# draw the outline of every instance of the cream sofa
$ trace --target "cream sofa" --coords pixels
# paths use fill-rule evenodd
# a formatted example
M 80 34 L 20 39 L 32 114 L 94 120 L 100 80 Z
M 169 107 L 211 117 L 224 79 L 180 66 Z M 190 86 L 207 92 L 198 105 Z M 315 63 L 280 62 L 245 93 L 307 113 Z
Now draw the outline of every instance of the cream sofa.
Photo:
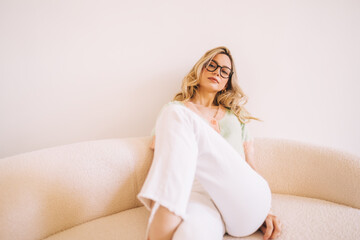
M 111 139 L 83 142 L 50 148 L 0 159 L 0 240 L 21 240 L 44 239 L 51 240 L 66 239 L 143 240 L 149 213 L 136 198 L 150 166 L 153 152 L 148 148 L 150 137 L 138 137 L 140 138 Z M 360 157 L 327 148 L 288 140 L 255 138 L 256 161 L 261 175 L 267 179 L 273 193 L 273 211 L 283 222 L 283 234 L 277 239 L 360 239 Z M 256 233 L 243 239 L 262 239 L 262 233 Z M 226 235 L 223 239 L 236 239 Z

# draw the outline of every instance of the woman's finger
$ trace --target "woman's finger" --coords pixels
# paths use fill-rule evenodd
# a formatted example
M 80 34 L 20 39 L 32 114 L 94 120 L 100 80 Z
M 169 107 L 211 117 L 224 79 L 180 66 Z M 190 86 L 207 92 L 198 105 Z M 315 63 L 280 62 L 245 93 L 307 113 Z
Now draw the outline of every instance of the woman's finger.
M 275 215 L 273 218 L 273 220 L 274 230 L 271 236 L 271 239 L 277 238 L 280 234 L 281 230 L 281 224 L 279 220 Z
M 266 221 L 266 231 L 264 235 L 264 240 L 268 240 L 272 234 L 273 232 L 273 226 L 272 219 L 271 217 L 267 217 L 265 223 Z
M 260 229 L 264 235 L 266 232 L 266 228 L 263 224 L 260 228 Z

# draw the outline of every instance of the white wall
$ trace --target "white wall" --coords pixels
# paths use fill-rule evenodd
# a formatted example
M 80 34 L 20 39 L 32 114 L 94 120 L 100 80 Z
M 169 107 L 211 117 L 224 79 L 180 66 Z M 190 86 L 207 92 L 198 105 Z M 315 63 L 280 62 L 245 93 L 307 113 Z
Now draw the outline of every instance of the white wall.
M 337 148 L 360 155 L 360 91 L 360 1 L 340 0 L 213 1 L 154 1 L 68 0 L 62 1 L 0 0 L 0 157 L 7 156 L 48 147 L 82 141 L 99 139 L 149 135 L 161 106 L 170 100 L 180 88 L 181 80 L 203 53 L 211 48 L 224 45 L 230 48 L 234 56 L 242 87 L 249 97 L 248 110 L 265 121 L 248 124 L 254 136 L 294 139 Z

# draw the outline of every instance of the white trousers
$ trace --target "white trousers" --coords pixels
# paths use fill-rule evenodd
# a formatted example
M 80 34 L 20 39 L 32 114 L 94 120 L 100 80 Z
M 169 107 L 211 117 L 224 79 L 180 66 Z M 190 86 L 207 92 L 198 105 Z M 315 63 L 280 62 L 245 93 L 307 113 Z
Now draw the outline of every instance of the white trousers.
M 255 232 L 263 223 L 270 209 L 271 203 L 271 192 L 266 180 L 253 170 L 233 147 L 202 118 L 184 106 L 175 104 L 169 104 L 158 117 L 155 130 L 156 139 L 154 157 L 148 175 L 138 196 L 139 200 L 151 211 L 148 228 L 159 205 L 166 207 L 172 212 L 181 217 L 183 221 L 175 233 L 174 239 L 183 226 L 197 218 L 204 219 L 213 213 L 214 218 L 213 224 L 219 225 L 215 230 L 220 232 L 222 227 L 219 219 L 222 218 L 226 232 L 230 235 L 237 237 L 247 236 Z M 194 180 L 198 181 L 206 192 L 201 198 L 193 190 Z M 151 199 L 155 202 L 154 208 L 150 208 Z M 217 217 L 214 213 L 215 209 L 220 213 Z M 213 231 L 210 225 L 206 231 Z M 202 208 L 199 213 L 195 210 Z

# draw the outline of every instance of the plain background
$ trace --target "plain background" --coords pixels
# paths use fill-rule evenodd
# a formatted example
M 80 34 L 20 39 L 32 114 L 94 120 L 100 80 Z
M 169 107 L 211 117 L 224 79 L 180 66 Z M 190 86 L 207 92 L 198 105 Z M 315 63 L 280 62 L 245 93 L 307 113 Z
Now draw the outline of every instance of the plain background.
M 96 139 L 149 136 L 159 111 L 180 89 L 182 79 L 196 62 L 207 50 L 219 46 L 227 46 L 232 52 L 242 88 L 249 97 L 247 108 L 254 116 L 261 118 L 263 122 L 253 121 L 248 125 L 253 136 L 291 139 L 331 147 L 360 155 L 360 0 L 300 0 L 196 1 L 186 0 L 180 1 L 58 0 L 0 0 L 0 158 L 52 146 Z

